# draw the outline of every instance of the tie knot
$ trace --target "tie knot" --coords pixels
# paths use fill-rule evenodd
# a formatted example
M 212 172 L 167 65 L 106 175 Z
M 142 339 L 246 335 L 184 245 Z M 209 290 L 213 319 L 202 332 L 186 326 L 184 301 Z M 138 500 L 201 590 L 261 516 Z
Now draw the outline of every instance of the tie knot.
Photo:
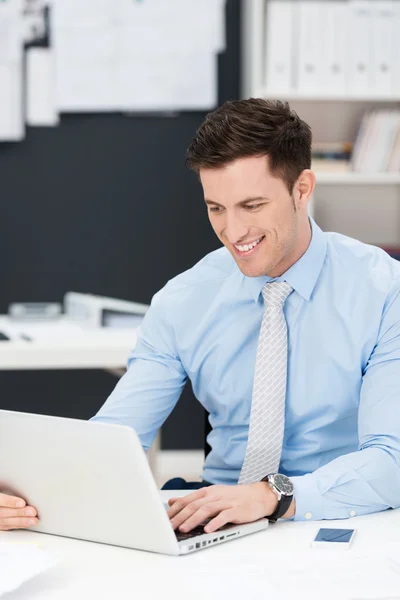
M 282 307 L 286 299 L 293 290 L 293 288 L 286 282 L 275 281 L 265 284 L 262 290 L 262 294 L 264 299 L 265 308 L 271 306 L 278 307 Z

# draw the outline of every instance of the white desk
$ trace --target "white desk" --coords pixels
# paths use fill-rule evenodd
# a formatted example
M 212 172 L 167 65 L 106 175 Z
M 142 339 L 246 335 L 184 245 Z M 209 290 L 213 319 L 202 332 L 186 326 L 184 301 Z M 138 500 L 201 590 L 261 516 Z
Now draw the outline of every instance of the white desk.
M 15 335 L 16 322 L 11 320 L 6 316 L 0 316 L 0 332 L 8 333 L 11 341 L 0 341 L 0 370 L 96 369 L 105 370 L 119 377 L 123 374 L 130 353 L 136 344 L 137 337 L 134 330 L 102 328 L 81 328 L 65 316 L 52 322 L 40 323 L 19 323 L 18 326 L 31 332 L 38 328 L 38 339 L 30 341 Z M 153 473 L 156 477 L 156 458 L 160 443 L 160 436 L 158 435 L 148 455 Z M 64 332 L 60 327 L 65 327 Z
M 47 335 L 43 335 L 36 341 L 28 341 L 21 338 L 0 342 L 0 370 L 31 370 L 64 369 L 104 369 L 109 370 L 125 368 L 129 354 L 136 344 L 136 334 L 133 330 L 103 328 L 78 330 L 75 336 L 71 331 L 67 335 L 57 334 L 57 325 L 66 325 L 66 330 L 75 323 L 63 318 L 54 322 L 45 324 L 48 330 Z M 0 331 L 5 333 L 12 332 L 16 324 L 5 316 L 0 316 Z M 28 329 L 36 326 L 40 331 L 41 323 L 25 325 Z M 54 324 L 55 334 L 49 333 L 49 328 Z M 21 322 L 19 327 L 24 328 Z
M 400 544 L 400 509 L 343 521 L 305 522 L 280 522 L 264 532 L 258 533 L 186 556 L 172 557 L 23 531 L 0 533 L 0 541 L 37 542 L 60 557 L 60 563 L 7 596 L 7 600 L 64 600 L 81 599 L 143 600 L 160 598 L 167 600 L 218 600 L 222 598 L 247 600 L 277 597 L 273 586 L 269 585 L 267 568 L 270 560 L 286 560 L 290 565 L 296 555 L 324 561 L 328 566 L 332 561 L 332 553 L 340 556 L 339 560 L 355 560 L 356 554 L 372 552 L 379 558 L 392 544 Z M 309 548 L 311 540 L 320 526 L 357 528 L 357 533 L 353 546 L 347 551 L 318 550 Z M 293 597 L 292 592 L 278 596 L 283 600 L 307 597 L 314 598 L 311 593 L 304 594 L 300 579 L 298 591 Z M 174 492 L 161 492 L 164 500 Z M 336 600 L 341 600 L 347 596 L 338 594 Z M 321 593 L 319 600 L 325 598 L 326 594 Z

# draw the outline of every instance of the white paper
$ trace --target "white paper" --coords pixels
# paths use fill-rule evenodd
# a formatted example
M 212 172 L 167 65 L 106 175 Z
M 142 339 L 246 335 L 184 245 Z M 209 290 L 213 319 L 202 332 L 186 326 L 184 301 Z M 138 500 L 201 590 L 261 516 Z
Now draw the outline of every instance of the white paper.
M 116 3 L 120 0 L 62 0 L 53 0 L 54 11 L 56 16 L 56 21 L 57 26 L 75 28 L 91 28 L 95 29 L 99 27 L 103 27 L 108 25 L 114 20 Z
M 0 596 L 13 591 L 27 581 L 52 567 L 57 561 L 51 554 L 37 546 L 29 544 L 0 543 Z
M 54 44 L 55 48 L 56 78 L 56 106 L 61 111 L 99 111 L 118 110 L 118 102 L 119 96 L 116 92 L 114 83 L 116 62 L 116 28 L 106 26 L 98 27 L 78 28 L 58 27 L 54 26 L 55 32 Z
M 27 50 L 26 59 L 26 123 L 32 126 L 54 126 L 58 124 L 59 120 L 55 99 L 55 68 L 53 51 L 48 48 L 33 47 Z
M 121 101 L 124 109 L 142 111 L 150 110 L 155 111 L 184 109 L 189 110 L 201 110 L 205 108 L 211 108 L 217 103 L 217 64 L 213 55 L 199 57 L 197 54 L 171 55 L 167 54 L 162 58 L 149 55 L 145 63 L 140 60 L 123 62 L 117 66 L 115 73 L 115 84 L 121 92 Z
M 225 37 L 225 0 L 202 0 L 202 2 L 193 2 L 185 0 L 156 0 L 137 2 L 130 0 L 117 0 L 116 5 L 115 20 L 116 24 L 132 31 L 132 43 L 140 42 L 142 46 L 138 48 L 143 52 L 156 50 L 165 51 L 206 51 L 218 52 L 223 49 Z
M 225 41 L 225 0 L 204 0 L 201 4 L 184 0 L 156 0 L 137 2 L 130 0 L 85 0 L 85 4 L 77 0 L 70 0 L 67 4 L 61 0 L 54 0 L 53 23 L 57 78 L 56 91 L 56 101 L 58 110 L 68 112 L 93 111 L 144 111 L 199 110 L 213 108 L 217 102 L 217 53 L 223 48 Z
M 23 88 L 22 57 L 23 53 L 22 8 L 21 0 L 3 0 L 0 4 L 0 141 L 20 141 L 24 136 L 23 102 L 22 93 Z

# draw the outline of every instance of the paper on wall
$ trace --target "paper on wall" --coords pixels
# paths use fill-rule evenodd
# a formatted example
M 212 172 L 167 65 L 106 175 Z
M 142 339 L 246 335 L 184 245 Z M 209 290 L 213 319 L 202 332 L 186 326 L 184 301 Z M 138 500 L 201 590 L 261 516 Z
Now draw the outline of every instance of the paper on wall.
M 22 68 L 23 48 L 22 25 L 22 0 L 3 0 L 0 4 L 0 141 L 20 141 L 24 136 L 23 97 L 23 75 Z
M 217 53 L 223 48 L 225 37 L 224 19 L 225 0 L 204 0 L 201 4 L 184 0 L 143 0 L 137 3 L 130 0 L 88 0 L 83 3 L 78 0 L 54 0 L 53 22 L 57 80 L 57 107 L 64 112 L 97 111 L 126 111 L 199 110 L 213 108 L 217 102 Z
M 56 109 L 55 92 L 55 75 L 54 56 L 52 50 L 48 48 L 33 48 L 27 49 L 26 60 L 26 123 L 32 126 L 56 126 L 59 122 L 59 115 Z

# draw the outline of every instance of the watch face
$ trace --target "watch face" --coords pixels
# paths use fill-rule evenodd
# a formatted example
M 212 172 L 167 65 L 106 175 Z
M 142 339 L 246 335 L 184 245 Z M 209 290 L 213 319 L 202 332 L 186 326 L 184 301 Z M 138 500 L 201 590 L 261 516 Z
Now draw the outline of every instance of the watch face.
M 292 483 L 289 478 L 284 475 L 280 474 L 275 474 L 274 477 L 274 484 L 277 489 L 284 495 L 288 496 L 293 494 L 294 488 Z

